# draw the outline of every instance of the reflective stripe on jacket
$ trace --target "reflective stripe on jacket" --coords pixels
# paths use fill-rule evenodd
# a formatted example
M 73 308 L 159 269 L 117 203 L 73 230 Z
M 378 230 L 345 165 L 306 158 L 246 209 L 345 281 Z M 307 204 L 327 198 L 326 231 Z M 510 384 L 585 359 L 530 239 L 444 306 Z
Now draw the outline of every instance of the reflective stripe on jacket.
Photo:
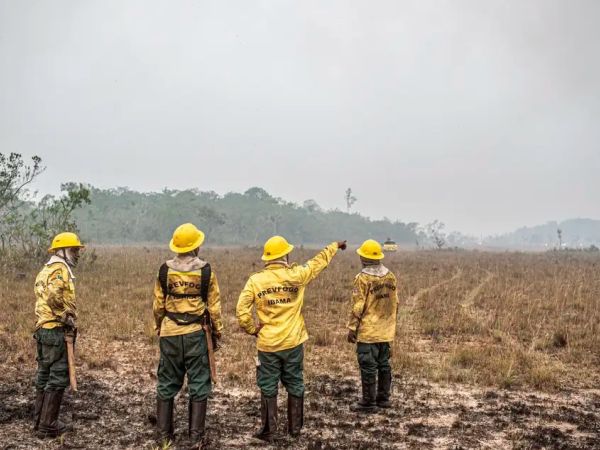
M 308 336 L 302 313 L 305 287 L 325 269 L 337 252 L 337 243 L 332 243 L 313 258 L 303 265 L 294 265 L 288 266 L 285 262 L 277 261 L 267 264 L 264 270 L 251 275 L 241 293 L 237 304 L 236 313 L 239 324 L 247 333 L 252 334 L 256 333 L 256 328 L 251 308 L 255 307 L 258 320 L 263 326 L 258 336 L 257 343 L 258 350 L 268 352 L 280 351 L 295 347 L 307 340 Z

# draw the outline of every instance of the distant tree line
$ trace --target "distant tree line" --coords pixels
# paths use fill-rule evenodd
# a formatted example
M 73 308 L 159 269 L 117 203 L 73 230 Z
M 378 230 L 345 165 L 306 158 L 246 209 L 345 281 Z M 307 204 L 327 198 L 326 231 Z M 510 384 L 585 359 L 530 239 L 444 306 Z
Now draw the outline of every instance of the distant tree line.
M 262 188 L 254 187 L 243 193 L 228 193 L 223 196 L 211 191 L 189 190 L 164 190 L 160 192 L 137 192 L 127 188 L 103 189 L 89 187 L 91 202 L 73 213 L 83 237 L 97 243 L 113 243 L 117 244 L 163 242 L 167 241 L 175 227 L 184 222 L 193 222 L 207 233 L 207 243 L 219 245 L 261 245 L 270 235 L 279 234 L 298 244 L 321 244 L 341 237 L 356 242 L 369 238 L 382 241 L 389 237 L 400 243 L 414 243 L 418 238 L 417 223 L 404 223 L 387 219 L 373 220 L 355 213 L 351 214 L 337 210 L 324 211 L 314 200 L 308 200 L 299 205 L 272 196 Z
M 28 188 L 45 169 L 39 156 L 33 156 L 29 162 L 18 153 L 0 154 L 0 259 L 22 256 L 45 257 L 48 243 L 55 234 L 64 231 L 80 232 L 83 239 L 100 244 L 165 243 L 180 223 L 193 222 L 208 234 L 207 243 L 218 245 L 261 245 L 270 235 L 281 234 L 297 244 L 318 245 L 343 237 L 356 243 L 371 237 L 381 242 L 388 239 L 422 248 L 443 248 L 447 244 L 458 244 L 457 236 L 444 234 L 444 224 L 437 220 L 421 228 L 415 223 L 405 223 L 388 219 L 372 220 L 350 210 L 357 199 L 350 188 L 345 191 L 346 213 L 337 209 L 324 211 L 313 198 L 298 205 L 273 196 L 260 187 L 253 187 L 242 193 L 230 193 L 220 195 L 212 191 L 166 189 L 161 192 L 138 192 L 126 188 L 100 189 L 79 183 L 65 183 L 61 185 L 62 195 L 39 197 Z

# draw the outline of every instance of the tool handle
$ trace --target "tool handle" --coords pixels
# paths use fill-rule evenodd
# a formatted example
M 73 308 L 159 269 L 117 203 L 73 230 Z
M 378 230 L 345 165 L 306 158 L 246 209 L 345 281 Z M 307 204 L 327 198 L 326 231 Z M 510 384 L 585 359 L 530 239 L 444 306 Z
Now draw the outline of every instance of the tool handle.
M 211 380 L 215 385 L 217 383 L 216 378 L 216 365 L 214 355 L 214 350 L 212 336 L 212 331 L 210 325 L 203 325 L 204 330 L 206 338 L 208 350 L 209 364 Z
M 67 349 L 67 353 L 69 374 L 70 386 L 73 392 L 78 392 L 77 384 L 75 364 L 73 336 L 71 335 L 66 335 L 65 340 Z

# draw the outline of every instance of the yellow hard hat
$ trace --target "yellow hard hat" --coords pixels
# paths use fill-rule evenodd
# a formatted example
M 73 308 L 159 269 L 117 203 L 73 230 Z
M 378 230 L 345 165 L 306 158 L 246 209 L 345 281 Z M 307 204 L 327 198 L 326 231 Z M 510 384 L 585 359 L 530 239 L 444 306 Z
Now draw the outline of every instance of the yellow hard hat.
M 79 238 L 75 233 L 69 232 L 64 232 L 56 235 L 53 239 L 50 248 L 48 249 L 48 253 L 61 248 L 69 248 L 74 247 L 81 248 L 85 247 L 81 242 Z
M 370 239 L 363 242 L 359 249 L 357 249 L 357 253 L 362 257 L 367 259 L 376 260 L 380 260 L 384 258 L 384 255 L 380 243 L 374 240 Z
M 263 261 L 270 261 L 278 259 L 288 254 L 293 250 L 294 246 L 288 243 L 288 242 L 284 237 L 280 236 L 274 236 L 268 239 L 264 245 L 264 250 L 262 258 Z
M 177 227 L 170 242 L 169 246 L 172 251 L 176 253 L 187 253 L 201 246 L 204 241 L 205 237 L 204 233 L 201 231 L 194 225 L 190 223 L 186 223 Z

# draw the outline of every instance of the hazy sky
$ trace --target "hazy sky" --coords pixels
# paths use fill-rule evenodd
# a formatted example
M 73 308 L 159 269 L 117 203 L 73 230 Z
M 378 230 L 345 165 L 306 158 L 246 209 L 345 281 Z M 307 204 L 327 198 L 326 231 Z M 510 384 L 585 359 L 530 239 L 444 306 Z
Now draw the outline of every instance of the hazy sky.
M 454 229 L 476 234 L 501 232 L 523 225 L 575 217 L 600 217 L 600 0 L 346 1 L 256 1 L 0 0 L 0 151 L 42 155 L 48 168 L 35 187 L 45 192 L 56 192 L 61 181 L 85 181 L 101 187 L 126 186 L 140 190 L 193 187 L 225 193 L 259 185 L 273 194 L 299 203 L 311 197 L 324 207 L 343 207 L 344 190 L 351 185 L 357 197 L 356 210 L 371 216 L 423 222 L 438 218 Z

